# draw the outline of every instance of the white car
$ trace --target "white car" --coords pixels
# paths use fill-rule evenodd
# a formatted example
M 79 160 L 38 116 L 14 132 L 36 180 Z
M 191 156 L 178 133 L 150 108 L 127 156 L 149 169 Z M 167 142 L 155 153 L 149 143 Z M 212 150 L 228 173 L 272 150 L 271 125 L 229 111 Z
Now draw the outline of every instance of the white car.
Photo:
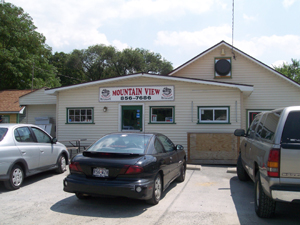
M 14 190 L 19 188 L 22 184 L 25 177 L 49 170 L 56 170 L 57 173 L 62 173 L 65 171 L 69 161 L 69 154 L 65 145 L 58 142 L 56 138 L 52 138 L 49 134 L 39 127 L 31 124 L 4 124 L 0 123 L 0 181 L 4 181 L 5 186 L 7 189 Z

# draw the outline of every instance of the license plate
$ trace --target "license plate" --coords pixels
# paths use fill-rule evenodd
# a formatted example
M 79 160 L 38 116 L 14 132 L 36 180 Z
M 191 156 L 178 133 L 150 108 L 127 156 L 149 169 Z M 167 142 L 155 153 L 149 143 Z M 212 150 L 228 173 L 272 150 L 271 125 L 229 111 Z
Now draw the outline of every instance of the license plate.
M 104 168 L 93 168 L 93 176 L 98 177 L 108 177 L 109 175 L 109 170 Z

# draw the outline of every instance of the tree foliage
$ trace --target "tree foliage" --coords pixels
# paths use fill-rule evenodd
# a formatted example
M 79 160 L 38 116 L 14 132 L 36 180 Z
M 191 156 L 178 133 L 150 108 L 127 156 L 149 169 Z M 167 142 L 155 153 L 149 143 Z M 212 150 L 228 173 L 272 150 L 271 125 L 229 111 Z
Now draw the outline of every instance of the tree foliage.
M 81 81 L 94 81 L 107 78 L 120 76 L 135 73 L 146 72 L 144 73 L 166 74 L 172 70 L 173 68 L 171 63 L 162 58 L 160 54 L 151 52 L 148 50 L 136 48 L 136 49 L 129 48 L 119 51 L 114 46 L 95 45 L 82 50 L 73 50 L 70 54 L 58 53 L 54 54 L 51 61 L 57 68 L 60 74 L 66 75 L 66 78 L 60 77 L 63 86 L 77 83 Z
M 296 59 L 291 59 L 292 63 L 291 64 L 285 63 L 282 64 L 282 66 L 274 66 L 274 69 L 279 72 L 283 74 L 297 82 L 300 83 L 300 60 L 297 61 Z
M 37 32 L 31 17 L 20 8 L 9 3 L 0 4 L 0 75 L 1 79 L 0 86 L 0 90 L 7 89 L 27 89 L 32 87 L 32 75 L 34 74 L 34 88 L 39 88 L 44 86 L 51 87 L 55 87 L 60 86 L 59 79 L 56 78 L 56 68 L 52 65 L 48 63 L 48 59 L 52 56 L 51 48 L 45 44 L 45 37 L 41 34 Z

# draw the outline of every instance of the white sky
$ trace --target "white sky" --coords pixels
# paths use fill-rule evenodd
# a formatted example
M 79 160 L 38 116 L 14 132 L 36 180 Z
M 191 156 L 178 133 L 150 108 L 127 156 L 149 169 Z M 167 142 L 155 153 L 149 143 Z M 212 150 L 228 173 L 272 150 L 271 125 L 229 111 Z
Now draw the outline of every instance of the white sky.
M 232 45 L 232 0 L 79 0 L 4 0 L 24 9 L 33 19 L 34 24 L 38 27 L 37 31 L 43 34 L 47 39 L 46 43 L 53 49 L 53 53 L 57 51 L 68 53 L 75 49 L 85 49 L 92 45 L 99 44 L 112 45 L 121 50 L 128 47 L 137 48 L 143 48 L 161 54 L 164 58 L 172 63 L 175 68 L 223 40 Z M 234 46 L 257 59 L 268 65 L 277 65 L 283 62 L 291 63 L 291 57 L 300 61 L 300 0 L 234 0 Z

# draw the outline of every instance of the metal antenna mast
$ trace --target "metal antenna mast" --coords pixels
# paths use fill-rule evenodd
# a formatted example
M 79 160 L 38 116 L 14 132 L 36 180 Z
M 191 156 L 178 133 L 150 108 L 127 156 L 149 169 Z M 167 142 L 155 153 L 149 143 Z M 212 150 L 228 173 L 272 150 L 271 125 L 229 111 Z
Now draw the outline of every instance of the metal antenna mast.
M 234 33 L 234 0 L 232 2 L 232 50 L 233 58 L 236 59 L 235 52 L 234 54 L 233 47 Z

